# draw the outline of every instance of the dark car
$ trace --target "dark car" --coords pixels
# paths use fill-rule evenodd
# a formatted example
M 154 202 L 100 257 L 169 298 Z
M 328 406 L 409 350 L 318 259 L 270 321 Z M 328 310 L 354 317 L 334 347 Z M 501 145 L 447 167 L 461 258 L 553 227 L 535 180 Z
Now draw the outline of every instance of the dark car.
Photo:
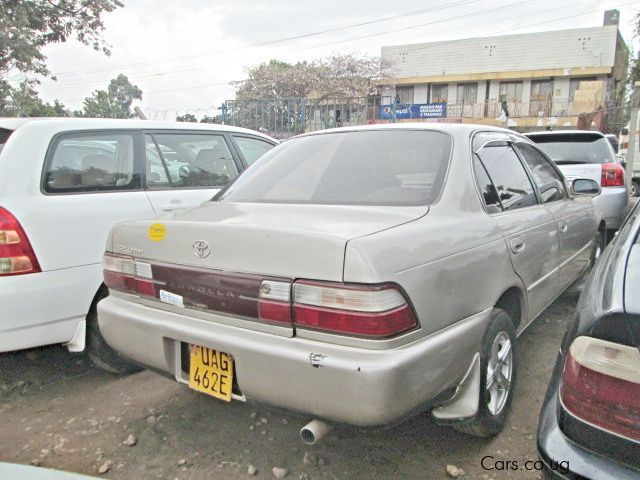
M 571 478 L 607 480 L 640 479 L 640 217 L 640 202 L 629 215 L 614 240 L 601 256 L 589 277 L 579 300 L 576 315 L 565 334 L 541 412 L 538 435 L 538 452 L 546 467 L 546 478 Z

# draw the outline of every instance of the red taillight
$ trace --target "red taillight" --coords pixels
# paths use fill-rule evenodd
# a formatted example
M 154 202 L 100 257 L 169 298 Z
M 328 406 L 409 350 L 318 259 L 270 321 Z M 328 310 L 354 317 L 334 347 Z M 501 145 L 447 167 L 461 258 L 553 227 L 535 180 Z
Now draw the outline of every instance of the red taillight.
M 9 212 L 0 206 L 0 276 L 16 275 L 40 272 L 41 270 L 35 254 L 26 234 L 17 219 Z
M 624 186 L 624 169 L 621 164 L 617 163 L 604 163 L 601 167 L 601 187 L 617 187 Z
M 330 333 L 351 335 L 372 338 L 385 338 L 401 334 L 417 327 L 417 321 L 402 292 L 393 286 L 387 285 L 378 287 L 358 286 L 301 281 L 293 283 L 293 313 L 294 325 L 298 327 L 314 329 Z
M 151 267 L 148 263 L 137 261 L 130 257 L 111 254 L 108 253 L 104 255 L 103 262 L 105 284 L 108 288 L 151 297 L 156 296 L 156 285 L 151 276 Z
M 636 348 L 588 337 L 578 337 L 571 346 L 565 361 L 560 396 L 564 408 L 575 417 L 612 433 L 635 440 L 640 442 L 640 351 Z

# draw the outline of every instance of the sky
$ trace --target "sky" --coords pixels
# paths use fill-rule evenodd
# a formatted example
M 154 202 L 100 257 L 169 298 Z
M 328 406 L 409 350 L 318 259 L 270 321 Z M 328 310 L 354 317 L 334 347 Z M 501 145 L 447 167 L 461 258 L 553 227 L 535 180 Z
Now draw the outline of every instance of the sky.
M 97 89 L 105 89 L 111 79 L 122 73 L 143 90 L 143 101 L 137 103 L 150 119 L 173 120 L 177 114 L 213 115 L 225 99 L 234 99 L 234 88 L 229 82 L 245 79 L 247 68 L 275 58 L 291 62 L 310 60 L 336 53 L 349 53 L 378 56 L 382 45 L 415 43 L 507 34 L 601 26 L 604 9 L 616 8 L 621 12 L 620 29 L 625 40 L 637 51 L 639 42 L 633 38 L 632 20 L 635 12 L 640 11 L 640 1 L 614 0 L 326 0 L 319 1 L 299 0 L 172 0 L 124 0 L 125 7 L 105 15 L 104 39 L 111 47 L 112 54 L 108 57 L 74 40 L 47 46 L 44 50 L 49 68 L 57 76 L 57 81 L 43 80 L 39 88 L 42 98 L 50 102 L 57 98 L 73 110 L 81 108 L 83 99 Z

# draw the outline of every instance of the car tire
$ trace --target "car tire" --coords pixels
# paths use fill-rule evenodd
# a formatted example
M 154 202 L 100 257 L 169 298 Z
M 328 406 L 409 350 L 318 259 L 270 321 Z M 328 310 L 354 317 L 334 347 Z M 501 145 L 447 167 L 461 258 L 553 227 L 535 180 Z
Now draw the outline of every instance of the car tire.
M 87 318 L 87 353 L 92 362 L 99 368 L 112 373 L 121 374 L 131 374 L 142 370 L 142 367 L 121 356 L 107 344 L 100 331 L 97 316 L 97 303 L 108 295 L 106 291 L 101 291 L 92 306 Z
M 491 317 L 490 322 L 483 338 L 481 356 L 480 389 L 480 396 L 477 414 L 468 422 L 452 425 L 455 429 L 463 433 L 478 437 L 491 437 L 496 435 L 503 429 L 513 397 L 516 375 L 515 329 L 512 320 L 504 310 L 494 308 Z M 506 347 L 507 354 L 501 354 Z M 504 388 L 504 383 L 508 383 L 507 389 Z M 501 372 L 499 380 L 497 371 Z M 487 381 L 491 376 L 492 382 Z
M 631 197 L 636 197 L 640 196 L 640 182 L 638 181 L 632 181 L 631 184 L 629 193 Z

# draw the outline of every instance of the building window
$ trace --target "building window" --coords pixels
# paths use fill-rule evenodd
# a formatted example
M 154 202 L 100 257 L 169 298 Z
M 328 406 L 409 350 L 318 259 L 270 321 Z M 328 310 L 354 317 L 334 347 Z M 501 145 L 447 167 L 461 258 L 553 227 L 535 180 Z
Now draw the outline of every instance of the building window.
M 448 84 L 434 84 L 431 88 L 431 102 L 436 103 L 447 103 L 448 99 Z
M 597 81 L 597 77 L 587 77 L 585 78 L 574 78 L 570 80 L 569 97 L 570 100 L 573 100 L 575 96 L 575 92 L 580 89 L 581 82 L 590 82 Z
M 478 83 L 459 83 L 457 86 L 457 103 L 474 104 L 477 102 L 477 97 Z
M 515 102 L 520 102 L 522 99 L 522 82 L 500 82 L 499 87 L 499 95 L 500 101 Z
M 459 83 L 457 86 L 457 99 L 456 101 L 461 117 L 473 117 L 475 108 L 477 103 L 478 91 L 478 83 Z
M 396 87 L 396 103 L 403 104 L 413 104 L 414 100 L 414 86 L 403 86 L 401 87 Z
M 530 116 L 547 116 L 550 114 L 553 91 L 553 80 L 537 80 L 531 82 L 530 103 Z

